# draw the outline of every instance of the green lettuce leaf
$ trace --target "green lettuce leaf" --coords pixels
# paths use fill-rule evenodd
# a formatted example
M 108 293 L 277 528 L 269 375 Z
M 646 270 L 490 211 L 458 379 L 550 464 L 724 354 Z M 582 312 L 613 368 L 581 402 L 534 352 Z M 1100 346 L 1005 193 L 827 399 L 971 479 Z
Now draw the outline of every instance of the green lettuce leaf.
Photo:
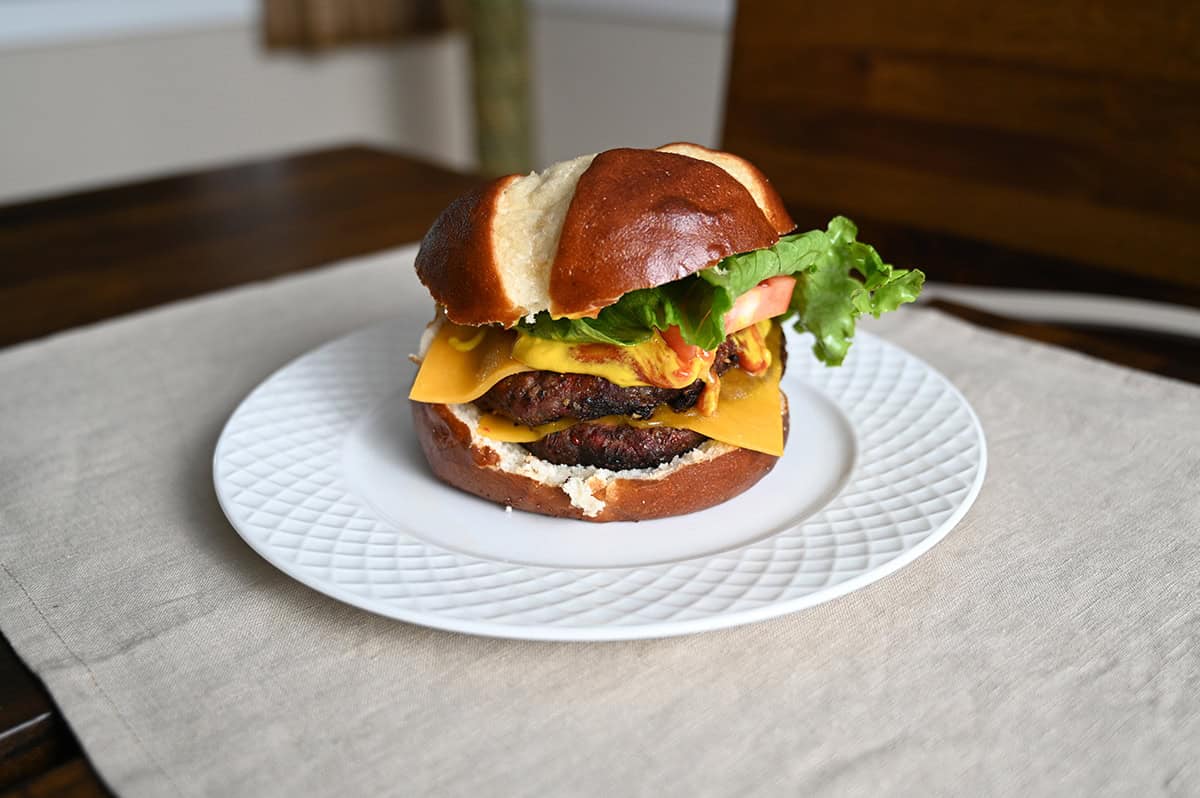
M 797 276 L 797 285 L 792 297 L 791 312 L 796 315 L 795 329 L 812 333 L 815 339 L 814 354 L 827 365 L 836 366 L 843 362 L 853 337 L 858 316 L 866 312 L 876 317 L 918 297 L 924 281 L 924 274 L 918 270 L 896 269 L 885 263 L 872 246 L 856 241 L 857 229 L 846 217 L 834 217 L 825 233 L 827 245 L 812 268 Z M 855 279 L 854 272 L 863 279 Z
M 740 296 L 767 278 L 783 275 L 795 276 L 797 283 L 788 313 L 798 330 L 811 332 L 815 336 L 814 354 L 827 365 L 840 365 L 848 350 L 859 314 L 870 313 L 875 316 L 917 299 L 925 277 L 919 270 L 895 269 L 884 262 L 872 246 L 856 241 L 857 229 L 849 219 L 835 216 L 825 231 L 816 230 L 782 237 L 774 246 L 729 257 L 695 275 L 658 287 L 630 292 L 592 319 L 552 319 L 546 311 L 518 324 L 519 329 L 540 337 L 576 343 L 591 342 L 630 345 L 646 341 L 655 329 L 679 326 L 684 341 L 712 351 L 726 338 L 723 318 Z
M 538 313 L 532 321 L 523 320 L 517 324 L 518 329 L 539 337 L 573 343 L 602 343 L 622 345 L 633 345 L 648 340 L 656 328 L 661 329 L 671 325 L 660 322 L 661 288 L 639 290 L 627 293 L 615 304 L 607 307 L 594 319 L 585 318 L 579 319 L 553 318 L 545 311 Z

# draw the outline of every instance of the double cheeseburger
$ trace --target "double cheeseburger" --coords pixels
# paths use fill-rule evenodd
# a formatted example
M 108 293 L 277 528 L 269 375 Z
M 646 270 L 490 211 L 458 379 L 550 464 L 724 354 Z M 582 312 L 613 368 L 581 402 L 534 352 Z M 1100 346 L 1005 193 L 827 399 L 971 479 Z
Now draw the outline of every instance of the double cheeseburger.
M 683 514 L 721 503 L 745 491 L 771 470 L 784 448 L 789 412 L 779 384 L 786 360 L 782 322 L 814 336 L 814 355 L 831 366 L 842 363 L 860 313 L 878 314 L 916 298 L 924 278 L 920 271 L 892 269 L 869 246 L 856 241 L 854 224 L 838 216 L 823 230 L 798 233 L 779 196 L 764 175 L 744 158 L 681 142 L 653 150 L 615 149 L 553 165 L 542 173 L 502 177 L 458 199 L 443 212 L 422 241 L 415 267 L 439 308 L 420 345 L 420 368 L 410 394 L 416 430 L 433 474 L 454 487 L 515 509 L 592 521 L 639 520 Z

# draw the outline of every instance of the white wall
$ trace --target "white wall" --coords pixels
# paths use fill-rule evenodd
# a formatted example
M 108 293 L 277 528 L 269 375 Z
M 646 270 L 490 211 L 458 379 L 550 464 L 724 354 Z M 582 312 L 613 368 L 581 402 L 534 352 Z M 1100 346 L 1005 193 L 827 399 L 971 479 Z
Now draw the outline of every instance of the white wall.
M 65 37 L 32 27 L 19 36 L 0 36 L 0 203 L 111 183 L 346 142 L 367 142 L 400 149 L 456 168 L 469 169 L 474 162 L 466 45 L 460 35 L 447 35 L 390 46 L 348 48 L 317 57 L 265 52 L 259 45 L 256 23 L 245 0 L 221 0 L 221 6 L 241 10 L 223 17 L 202 4 L 210 18 L 204 24 L 156 21 L 124 34 L 112 15 L 74 16 L 78 30 Z M 716 143 L 724 81 L 729 0 L 645 3 L 640 0 L 535 0 L 530 18 L 535 76 L 536 148 L 540 165 L 611 146 L 651 146 L 679 139 Z M 138 0 L 87 0 L 80 9 L 107 2 L 139 19 Z M 0 0 L 0 23 L 6 2 L 19 4 L 33 0 Z M 52 0 L 61 7 L 84 0 Z
M 0 198 L 11 199 L 349 141 L 367 141 L 401 148 L 453 165 L 468 167 L 473 162 L 465 45 L 461 37 L 445 37 L 388 48 L 356 48 L 318 59 L 262 52 L 251 27 L 0 52 Z
M 681 139 L 712 146 L 718 143 L 727 62 L 728 36 L 726 30 L 702 25 L 683 26 L 661 21 L 606 19 L 546 10 L 532 16 L 531 35 L 535 65 L 535 104 L 539 115 L 536 127 L 538 159 L 543 165 L 584 153 L 622 146 L 652 147 Z

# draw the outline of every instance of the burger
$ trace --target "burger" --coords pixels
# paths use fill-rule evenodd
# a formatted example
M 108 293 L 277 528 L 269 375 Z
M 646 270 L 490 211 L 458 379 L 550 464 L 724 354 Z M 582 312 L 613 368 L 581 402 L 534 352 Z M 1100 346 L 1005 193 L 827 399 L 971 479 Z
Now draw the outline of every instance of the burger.
M 920 271 L 891 268 L 870 246 L 857 241 L 855 225 L 839 216 L 824 229 L 800 233 L 765 175 L 741 157 L 685 142 L 652 149 L 614 149 L 553 165 L 541 173 L 501 177 L 459 198 L 443 211 L 421 243 L 414 267 L 438 308 L 421 341 L 418 372 L 409 396 L 417 435 L 433 475 L 455 487 L 510 508 L 589 521 L 643 520 L 689 513 L 727 501 L 747 490 L 771 470 L 783 452 L 789 424 L 786 398 L 779 387 L 786 360 L 783 323 L 814 336 L 813 355 L 830 366 L 842 364 L 861 313 L 879 314 L 916 299 L 924 279 Z

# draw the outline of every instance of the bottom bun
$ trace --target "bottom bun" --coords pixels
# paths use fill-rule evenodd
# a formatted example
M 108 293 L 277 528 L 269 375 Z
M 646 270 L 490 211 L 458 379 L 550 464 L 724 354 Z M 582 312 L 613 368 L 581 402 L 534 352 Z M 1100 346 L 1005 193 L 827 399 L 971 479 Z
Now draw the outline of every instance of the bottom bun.
M 434 474 L 441 480 L 464 491 L 519 510 L 596 522 L 645 520 L 685 514 L 720 504 L 750 488 L 773 468 L 778 457 L 711 440 L 655 468 L 616 471 L 588 466 L 558 465 L 536 457 L 518 444 L 495 441 L 477 434 L 479 411 L 471 404 L 447 405 L 412 402 L 414 423 L 422 449 Z M 786 397 L 783 406 L 785 436 L 788 428 Z

